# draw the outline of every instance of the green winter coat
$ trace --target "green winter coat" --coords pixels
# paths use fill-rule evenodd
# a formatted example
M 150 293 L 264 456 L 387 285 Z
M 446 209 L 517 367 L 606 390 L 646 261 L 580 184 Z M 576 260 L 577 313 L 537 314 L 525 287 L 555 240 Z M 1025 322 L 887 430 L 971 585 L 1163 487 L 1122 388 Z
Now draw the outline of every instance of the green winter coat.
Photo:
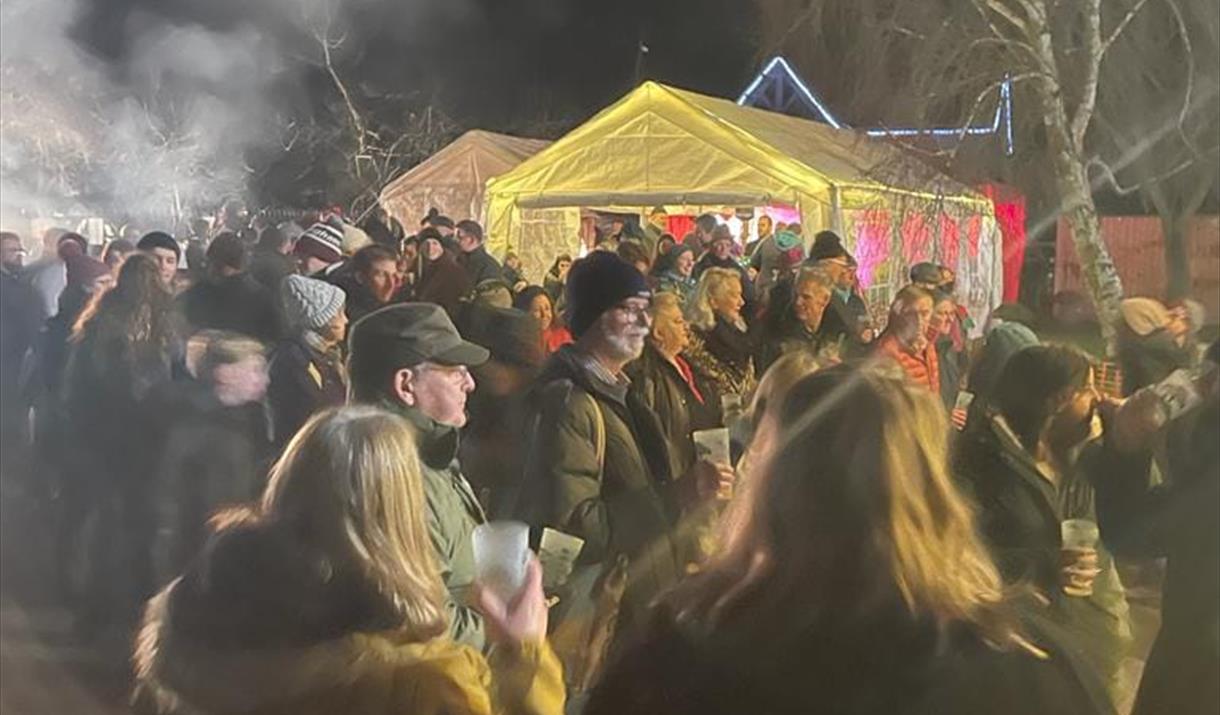
M 483 617 L 467 605 L 475 574 L 472 541 L 473 529 L 486 520 L 485 513 L 470 485 L 462 473 L 457 459 L 458 433 L 456 428 L 440 424 L 415 409 L 399 404 L 386 406 L 408 420 L 416 430 L 425 492 L 428 508 L 427 520 L 430 536 L 436 549 L 442 579 L 449 591 L 450 636 L 459 643 L 481 649 L 484 644 Z

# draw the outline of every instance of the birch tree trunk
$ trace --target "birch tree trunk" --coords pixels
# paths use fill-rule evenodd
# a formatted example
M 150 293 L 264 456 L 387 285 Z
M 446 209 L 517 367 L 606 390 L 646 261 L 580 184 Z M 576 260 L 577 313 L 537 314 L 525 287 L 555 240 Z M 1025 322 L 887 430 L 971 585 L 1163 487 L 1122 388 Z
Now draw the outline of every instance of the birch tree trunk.
M 1084 140 L 1094 110 L 1098 77 L 1104 49 L 1100 35 L 1100 0 L 1082 0 L 1085 30 L 1083 59 L 1086 63 L 1078 105 L 1070 116 L 1064 100 L 1065 92 L 1060 80 L 1067 75 L 1059 65 L 1047 19 L 1050 15 L 1046 0 L 1042 0 L 1028 16 L 1035 51 L 1043 67 L 1055 71 L 1043 73 L 1034 83 L 1043 111 L 1049 153 L 1062 212 L 1066 217 L 1085 283 L 1096 310 L 1109 349 L 1113 351 L 1117 322 L 1124 293 L 1120 277 L 1101 235 L 1100 224 L 1087 171 Z

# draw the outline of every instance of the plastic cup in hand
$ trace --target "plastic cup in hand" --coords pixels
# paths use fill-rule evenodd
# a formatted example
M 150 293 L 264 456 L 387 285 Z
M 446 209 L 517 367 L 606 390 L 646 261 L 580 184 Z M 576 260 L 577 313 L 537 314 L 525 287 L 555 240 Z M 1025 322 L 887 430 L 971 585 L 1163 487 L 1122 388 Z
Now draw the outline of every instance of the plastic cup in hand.
M 473 532 L 473 549 L 476 581 L 489 590 L 506 603 L 510 603 L 523 587 L 530 553 L 528 543 L 529 527 L 524 523 L 512 521 L 494 521 L 479 525 Z
M 1066 568 L 1070 580 L 1064 585 L 1064 592 L 1069 596 L 1086 597 L 1093 594 L 1093 581 L 1100 572 L 1096 567 L 1096 556 L 1095 551 L 1100 537 L 1098 525 L 1091 520 L 1081 519 L 1069 519 L 1061 523 L 1062 549 L 1074 562 Z
M 1069 551 L 1086 551 L 1095 549 L 1099 541 L 1100 535 L 1098 526 L 1095 522 L 1085 519 L 1070 519 L 1062 522 L 1061 527 L 1062 549 Z
M 718 428 L 714 429 L 696 431 L 692 433 L 692 438 L 695 445 L 697 460 L 709 462 L 716 465 L 731 465 L 730 446 L 730 434 L 728 428 Z M 721 487 L 717 493 L 717 499 L 724 501 L 732 498 L 732 489 Z
M 716 464 L 730 464 L 730 437 L 728 428 L 717 428 L 692 432 L 692 437 L 696 450 L 696 459 L 706 461 Z

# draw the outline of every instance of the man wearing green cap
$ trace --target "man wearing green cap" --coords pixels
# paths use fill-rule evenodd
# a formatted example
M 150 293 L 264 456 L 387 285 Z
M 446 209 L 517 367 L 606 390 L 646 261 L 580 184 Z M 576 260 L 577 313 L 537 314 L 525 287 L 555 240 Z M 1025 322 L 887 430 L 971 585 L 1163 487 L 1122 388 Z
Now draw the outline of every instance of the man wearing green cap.
M 458 430 L 466 424 L 466 399 L 476 386 L 468 368 L 487 362 L 489 351 L 462 338 L 444 310 L 435 304 L 407 303 L 385 307 L 366 316 L 352 326 L 349 337 L 350 403 L 379 405 L 402 415 L 415 427 L 427 501 L 430 536 L 436 549 L 442 577 L 449 592 L 450 634 L 456 641 L 481 649 L 484 638 L 481 615 L 465 605 L 475 576 L 471 533 L 487 517 L 458 463 Z

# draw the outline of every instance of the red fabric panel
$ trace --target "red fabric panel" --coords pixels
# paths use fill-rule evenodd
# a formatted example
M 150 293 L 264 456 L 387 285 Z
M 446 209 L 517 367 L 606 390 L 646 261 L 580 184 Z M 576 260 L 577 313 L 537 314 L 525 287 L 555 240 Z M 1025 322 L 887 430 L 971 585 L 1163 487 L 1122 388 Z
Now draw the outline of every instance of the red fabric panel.
M 924 216 L 919 213 L 910 213 L 905 216 L 901 230 L 902 250 L 902 256 L 907 268 L 921 262 L 933 260 L 933 235 Z
M 686 235 L 694 230 L 695 220 L 695 216 L 677 215 L 668 215 L 666 220 L 667 222 L 667 231 L 680 243 Z
M 854 256 L 858 263 L 858 277 L 861 288 L 867 289 L 871 286 L 878 267 L 884 265 L 890 256 L 891 220 L 889 212 L 884 210 L 872 210 L 864 212 L 854 226 L 855 234 Z
M 939 263 L 950 268 L 957 273 L 960 250 L 959 227 L 957 221 L 945 214 L 940 214 L 940 228 Z
M 1021 274 L 1025 258 L 1025 250 L 1027 241 L 1026 224 L 1026 205 L 1024 197 L 1012 187 L 994 184 L 986 184 L 979 187 L 981 192 L 993 201 L 996 216 L 1002 239 L 1004 284 L 1003 289 L 1003 302 L 1015 302 L 1019 297 Z

